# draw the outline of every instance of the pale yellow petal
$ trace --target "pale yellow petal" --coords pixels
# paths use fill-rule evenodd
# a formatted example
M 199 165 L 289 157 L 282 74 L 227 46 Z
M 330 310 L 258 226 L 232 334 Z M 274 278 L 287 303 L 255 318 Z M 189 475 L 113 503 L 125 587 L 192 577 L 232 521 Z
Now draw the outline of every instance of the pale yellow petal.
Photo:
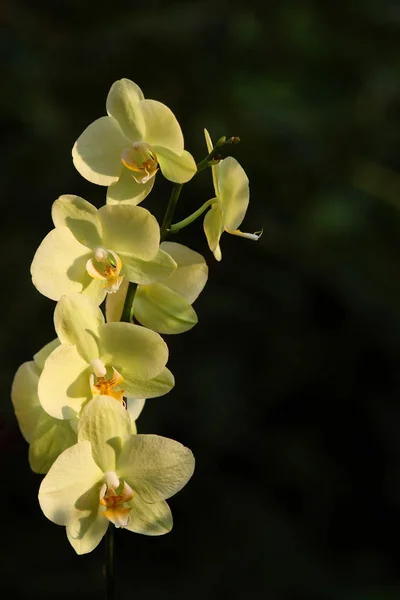
M 232 157 L 228 157 L 219 163 L 218 179 L 219 193 L 218 197 L 222 212 L 224 229 L 228 231 L 233 231 L 237 229 L 243 220 L 249 203 L 249 183 L 247 175 L 237 160 Z
M 161 170 L 165 178 L 176 183 L 186 183 L 197 173 L 197 167 L 195 161 L 191 154 L 185 150 L 180 155 L 173 152 L 166 148 L 159 146 L 154 148 L 157 154 Z
M 31 442 L 35 432 L 42 410 L 37 394 L 37 390 L 40 371 L 32 360 L 21 365 L 17 371 L 12 384 L 11 397 L 16 417 L 22 434 L 27 442 Z
M 211 169 L 214 188 L 214 190 L 217 197 L 219 195 L 218 184 L 218 166 L 220 165 L 216 164 L 218 165 L 211 165 Z M 208 153 L 210 154 L 213 149 L 213 144 L 211 138 L 207 129 L 204 129 L 205 136 Z
M 204 258 L 202 255 L 183 245 L 175 242 L 162 242 L 160 248 L 166 252 L 174 259 L 177 264 L 177 268 L 168 278 L 163 280 L 162 283 L 173 291 L 185 298 L 189 303 L 193 303 L 203 289 L 207 281 L 208 275 L 208 268 Z
M 103 243 L 104 247 L 112 249 L 119 254 L 123 252 L 133 255 L 142 260 L 151 260 L 156 254 L 159 248 L 160 235 L 160 231 L 158 223 L 154 216 L 147 210 L 141 207 L 129 205 L 107 205 L 100 208 L 98 212 L 103 228 Z
M 223 232 L 223 222 L 221 210 L 218 204 L 216 203 L 211 206 L 210 210 L 206 214 L 204 220 L 204 229 L 209 247 L 215 256 L 216 260 L 220 261 L 222 257 L 219 242 L 221 236 Z
M 150 178 L 146 183 L 138 183 L 134 178 L 131 171 L 124 167 L 117 182 L 110 185 L 107 190 L 107 204 L 126 204 L 137 205 L 141 202 L 148 196 L 152 189 L 155 181 L 155 177 Z
M 150 504 L 142 501 L 139 495 L 135 494 L 133 499 L 129 503 L 131 510 L 129 514 L 129 520 L 125 528 L 130 531 L 144 535 L 155 536 L 166 534 L 172 529 L 173 523 L 171 511 L 167 503 L 163 501 Z
M 89 376 L 92 370 L 86 361 L 81 358 L 75 346 L 69 346 L 61 345 L 52 352 L 46 362 L 38 384 L 38 394 L 40 402 L 45 411 L 52 416 L 59 419 L 71 419 L 78 414 L 83 403 L 92 397 L 89 380 Z
M 128 397 L 126 401 L 127 406 L 126 408 L 131 419 L 134 423 L 137 420 L 141 413 L 144 407 L 146 400 L 144 399 L 132 398 Z
M 33 356 L 33 359 L 40 372 L 42 371 L 44 366 L 45 362 L 52 351 L 60 345 L 60 341 L 56 338 L 47 344 Z
M 167 253 L 160 249 L 159 249 L 156 255 L 150 261 L 143 261 L 132 255 L 122 252 L 120 254 L 124 267 L 124 271 L 128 280 L 140 284 L 149 284 L 161 280 L 163 280 L 170 276 L 176 269 L 176 264 L 172 257 Z
M 107 323 L 100 327 L 100 339 L 104 354 L 104 363 L 111 365 L 127 380 L 131 377 L 147 380 L 157 376 L 165 366 L 168 358 L 168 347 L 158 334 L 140 326 L 129 323 L 119 322 L 121 323 Z M 137 394 L 126 394 L 132 396 Z
M 95 509 L 94 509 L 85 517 L 81 517 L 76 519 L 66 527 L 66 531 L 68 540 L 78 555 L 86 554 L 92 551 L 98 546 L 105 534 L 110 524 L 108 520 L 103 515 L 99 508 Z
M 64 226 L 68 227 L 76 239 L 84 245 L 92 249 L 101 246 L 102 233 L 100 219 L 99 221 L 97 208 L 82 198 L 74 195 L 62 195 L 53 203 L 52 210 L 52 218 L 56 228 Z
M 167 106 L 160 102 L 153 100 L 146 99 L 140 102 L 139 108 L 142 113 L 145 125 L 144 140 L 154 147 L 160 146 L 169 150 L 176 154 L 181 155 L 184 149 L 184 142 L 181 128 L 174 114 Z
M 182 489 L 193 474 L 195 462 L 192 452 L 186 447 L 174 440 L 160 436 L 139 434 L 130 436 L 124 445 L 117 461 L 117 472 L 120 478 L 124 479 L 135 492 L 146 502 L 150 503 L 168 499 Z
M 106 299 L 105 308 L 106 318 L 107 322 L 119 322 L 121 318 L 124 304 L 129 283 L 129 279 L 124 278 L 118 291 L 112 294 L 108 294 Z
M 131 422 L 128 412 L 122 405 L 113 398 L 106 396 L 100 396 L 90 401 L 81 413 L 78 428 L 78 438 L 80 442 L 86 440 L 90 441 L 92 449 L 93 458 L 100 469 L 104 472 L 115 471 L 116 467 L 116 458 L 123 444 L 132 433 Z
M 144 140 L 145 130 L 144 118 L 140 109 L 139 105 L 144 98 L 143 93 L 137 84 L 128 79 L 124 78 L 113 83 L 108 94 L 106 105 L 108 115 L 112 116 L 117 121 L 125 135 L 132 141 L 139 141 Z
M 103 474 L 92 458 L 90 441 L 83 441 L 67 449 L 58 457 L 41 484 L 39 491 L 39 502 L 42 510 L 47 518 L 58 525 L 68 525 L 79 519 L 84 518 L 99 506 L 99 495 Z M 90 497 L 90 502 L 84 501 Z
M 36 473 L 44 474 L 48 472 L 54 462 L 63 451 L 77 443 L 77 434 L 73 429 L 69 420 L 62 420 L 56 419 L 50 416 L 40 407 L 41 411 L 35 433 L 29 448 L 29 461 L 31 469 Z
M 176 334 L 185 332 L 192 328 L 198 321 L 197 316 L 190 304 L 186 299 L 173 291 L 161 283 L 154 283 L 149 285 L 142 285 L 138 287 L 134 301 L 134 313 L 135 317 L 143 326 L 163 334 Z
M 56 306 L 54 314 L 54 325 L 59 339 L 62 344 L 71 345 L 75 345 L 77 350 L 84 360 L 88 363 L 99 357 L 100 353 L 99 348 L 99 328 L 104 322 L 104 318 L 101 310 L 91 299 L 81 294 L 74 294 L 69 296 L 62 296 Z
M 44 295 L 53 300 L 58 300 L 62 295 L 82 292 L 85 281 L 85 265 L 90 255 L 88 248 L 77 241 L 71 232 L 67 227 L 60 227 L 53 230 L 45 237 L 34 256 L 31 268 L 32 281 L 35 287 Z
M 151 398 L 163 396 L 171 391 L 175 384 L 174 376 L 169 369 L 164 368 L 159 375 L 151 379 L 144 380 L 135 377 L 129 373 L 125 376 L 124 383 L 126 394 L 135 398 Z
M 122 152 L 131 145 L 131 141 L 126 137 L 117 121 L 113 117 L 106 116 L 95 121 L 85 129 L 74 145 L 72 152 L 73 162 L 77 170 L 84 178 L 93 183 L 100 185 L 108 186 L 117 181 L 121 174 L 123 165 L 121 159 Z

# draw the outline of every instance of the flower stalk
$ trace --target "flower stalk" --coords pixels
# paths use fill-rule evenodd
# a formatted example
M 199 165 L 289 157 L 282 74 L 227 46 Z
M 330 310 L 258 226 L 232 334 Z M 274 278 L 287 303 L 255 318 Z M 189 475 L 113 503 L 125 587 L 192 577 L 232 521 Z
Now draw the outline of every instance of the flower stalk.
M 105 537 L 105 561 L 104 565 L 105 593 L 105 600 L 114 600 L 114 590 L 115 570 L 114 547 L 114 541 L 115 527 L 109 524 Z
M 138 287 L 136 283 L 129 282 L 128 288 L 125 300 L 121 317 L 121 322 L 128 322 L 128 323 L 133 321 L 133 304 L 137 288 Z
M 168 236 L 173 217 L 176 207 L 183 185 L 184 184 L 175 184 L 173 187 L 167 208 L 161 227 L 161 241 L 165 241 Z
M 172 224 L 169 230 L 170 233 L 176 233 L 193 222 L 206 211 L 208 207 L 209 207 L 217 201 L 214 198 L 207 201 L 198 209 L 193 213 L 186 218 L 174 224 Z

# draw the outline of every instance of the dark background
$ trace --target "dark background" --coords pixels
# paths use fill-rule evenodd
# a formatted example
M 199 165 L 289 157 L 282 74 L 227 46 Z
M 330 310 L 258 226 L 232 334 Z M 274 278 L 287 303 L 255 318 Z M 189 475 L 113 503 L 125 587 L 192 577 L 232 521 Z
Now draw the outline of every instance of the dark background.
M 319 1 L 243 2 L 131 2 L 97 3 L 74 0 L 4 0 L 2 6 L 0 119 L 3 128 L 1 160 L 2 312 L 2 361 L 3 400 L 0 411 L 1 489 L 2 512 L 0 589 L 16 598 L 102 598 L 102 545 L 88 556 L 76 557 L 61 528 L 46 520 L 36 500 L 40 477 L 30 472 L 26 446 L 13 415 L 9 392 L 15 369 L 53 337 L 52 314 L 54 303 L 41 296 L 30 283 L 29 267 L 36 248 L 51 227 L 50 206 L 60 194 L 74 193 L 101 207 L 107 190 L 83 180 L 71 164 L 71 145 L 87 125 L 105 113 L 106 95 L 113 81 L 126 76 L 139 84 L 147 97 L 158 99 L 172 108 L 183 128 L 186 146 L 198 160 L 205 156 L 204 125 L 215 139 L 224 134 L 240 136 L 242 142 L 231 150 L 250 176 L 251 202 L 242 230 L 265 229 L 258 244 L 224 234 L 221 244 L 223 259 L 218 265 L 206 246 L 200 219 L 175 238 L 205 255 L 210 267 L 209 283 L 195 305 L 200 322 L 191 332 L 167 339 L 176 386 L 168 396 L 150 401 L 138 423 L 140 432 L 170 436 L 191 447 L 197 458 L 196 474 L 184 490 L 170 501 L 176 525 L 170 534 L 158 539 L 116 531 L 118 597 L 195 599 L 260 597 L 272 600 L 396 600 L 400 597 L 399 552 L 400 371 L 400 4 L 397 0 Z M 211 174 L 204 172 L 184 187 L 175 218 L 184 218 L 212 195 Z M 171 187 L 158 175 L 153 194 L 142 204 L 161 219 Z

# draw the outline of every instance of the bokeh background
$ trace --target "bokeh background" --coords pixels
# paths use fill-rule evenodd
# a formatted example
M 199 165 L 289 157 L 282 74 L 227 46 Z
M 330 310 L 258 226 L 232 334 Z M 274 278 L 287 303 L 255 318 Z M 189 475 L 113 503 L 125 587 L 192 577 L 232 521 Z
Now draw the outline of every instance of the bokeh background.
M 45 519 L 36 500 L 41 477 L 30 472 L 26 445 L 18 430 L 8 394 L 16 368 L 53 337 L 52 303 L 31 286 L 29 266 L 37 246 L 51 227 L 50 205 L 61 193 L 79 194 L 98 206 L 104 203 L 105 189 L 86 182 L 74 169 L 70 155 L 73 142 L 90 122 L 104 114 L 106 94 L 114 80 L 126 76 L 139 84 L 147 97 L 161 100 L 173 109 L 183 128 L 187 148 L 200 160 L 205 156 L 204 125 L 214 137 L 237 135 L 243 140 L 231 150 L 250 176 L 251 202 L 243 227 L 246 232 L 264 228 L 264 236 L 256 243 L 224 234 L 222 241 L 223 260 L 218 265 L 207 248 L 200 219 L 175 238 L 205 255 L 210 267 L 208 286 L 195 304 L 200 323 L 188 334 L 168 338 L 171 368 L 178 382 L 169 396 L 149 401 L 138 423 L 141 432 L 172 436 L 192 448 L 198 463 L 191 483 L 170 502 L 176 522 L 172 533 L 159 539 L 117 531 L 117 597 L 200 599 L 258 597 L 273 600 L 396 600 L 400 597 L 399 550 L 400 472 L 400 3 L 396 0 L 227 2 L 223 0 L 96 3 L 79 0 L 3 0 L 0 44 L 2 71 L 1 113 L 2 361 L 3 400 L 0 409 L 1 492 L 2 503 L 0 589 L 16 598 L 102 598 L 102 546 L 88 556 L 76 557 L 62 530 Z M 175 217 L 179 221 L 213 194 L 210 175 L 207 171 L 184 187 Z M 158 176 L 154 192 L 143 205 L 162 218 L 171 187 Z

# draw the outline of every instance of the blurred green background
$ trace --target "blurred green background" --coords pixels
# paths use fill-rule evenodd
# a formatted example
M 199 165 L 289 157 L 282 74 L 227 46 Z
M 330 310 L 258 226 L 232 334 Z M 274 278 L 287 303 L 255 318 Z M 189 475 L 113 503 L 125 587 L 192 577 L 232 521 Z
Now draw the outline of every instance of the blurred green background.
M 218 265 L 207 248 L 200 219 L 175 238 L 205 255 L 211 269 L 207 287 L 195 305 L 200 323 L 188 334 L 168 338 L 171 368 L 178 382 L 169 396 L 149 401 L 138 423 L 140 431 L 174 437 L 194 450 L 198 467 L 189 485 L 170 502 L 175 520 L 173 532 L 161 538 L 146 538 L 117 530 L 117 597 L 200 599 L 258 597 L 273 600 L 395 600 L 399 599 L 400 419 L 400 3 L 396 0 L 307 1 L 228 2 L 223 0 L 94 3 L 75 0 L 4 0 L 2 4 L 2 92 L 0 98 L 2 134 L 2 378 L 5 396 L 0 408 L 0 436 L 3 514 L 0 589 L 15 598 L 82 599 L 102 597 L 102 546 L 88 556 L 77 557 L 65 538 L 65 531 L 45 519 L 36 500 L 40 478 L 29 471 L 26 445 L 18 429 L 8 395 L 15 370 L 53 337 L 52 303 L 32 287 L 28 268 L 37 247 L 51 227 L 50 205 L 62 193 L 78 194 L 101 207 L 106 191 L 83 180 L 72 166 L 71 146 L 86 126 L 105 113 L 105 98 L 113 81 L 126 76 L 140 85 L 147 97 L 162 101 L 174 111 L 183 128 L 187 148 L 199 160 L 205 156 L 203 126 L 214 137 L 237 135 L 243 140 L 231 150 L 250 176 L 251 202 L 242 230 L 265 229 L 259 243 L 223 235 L 223 260 Z M 202 173 L 183 189 L 175 220 L 187 216 L 213 194 L 210 173 Z M 158 175 L 154 191 L 143 204 L 161 219 L 171 187 Z

